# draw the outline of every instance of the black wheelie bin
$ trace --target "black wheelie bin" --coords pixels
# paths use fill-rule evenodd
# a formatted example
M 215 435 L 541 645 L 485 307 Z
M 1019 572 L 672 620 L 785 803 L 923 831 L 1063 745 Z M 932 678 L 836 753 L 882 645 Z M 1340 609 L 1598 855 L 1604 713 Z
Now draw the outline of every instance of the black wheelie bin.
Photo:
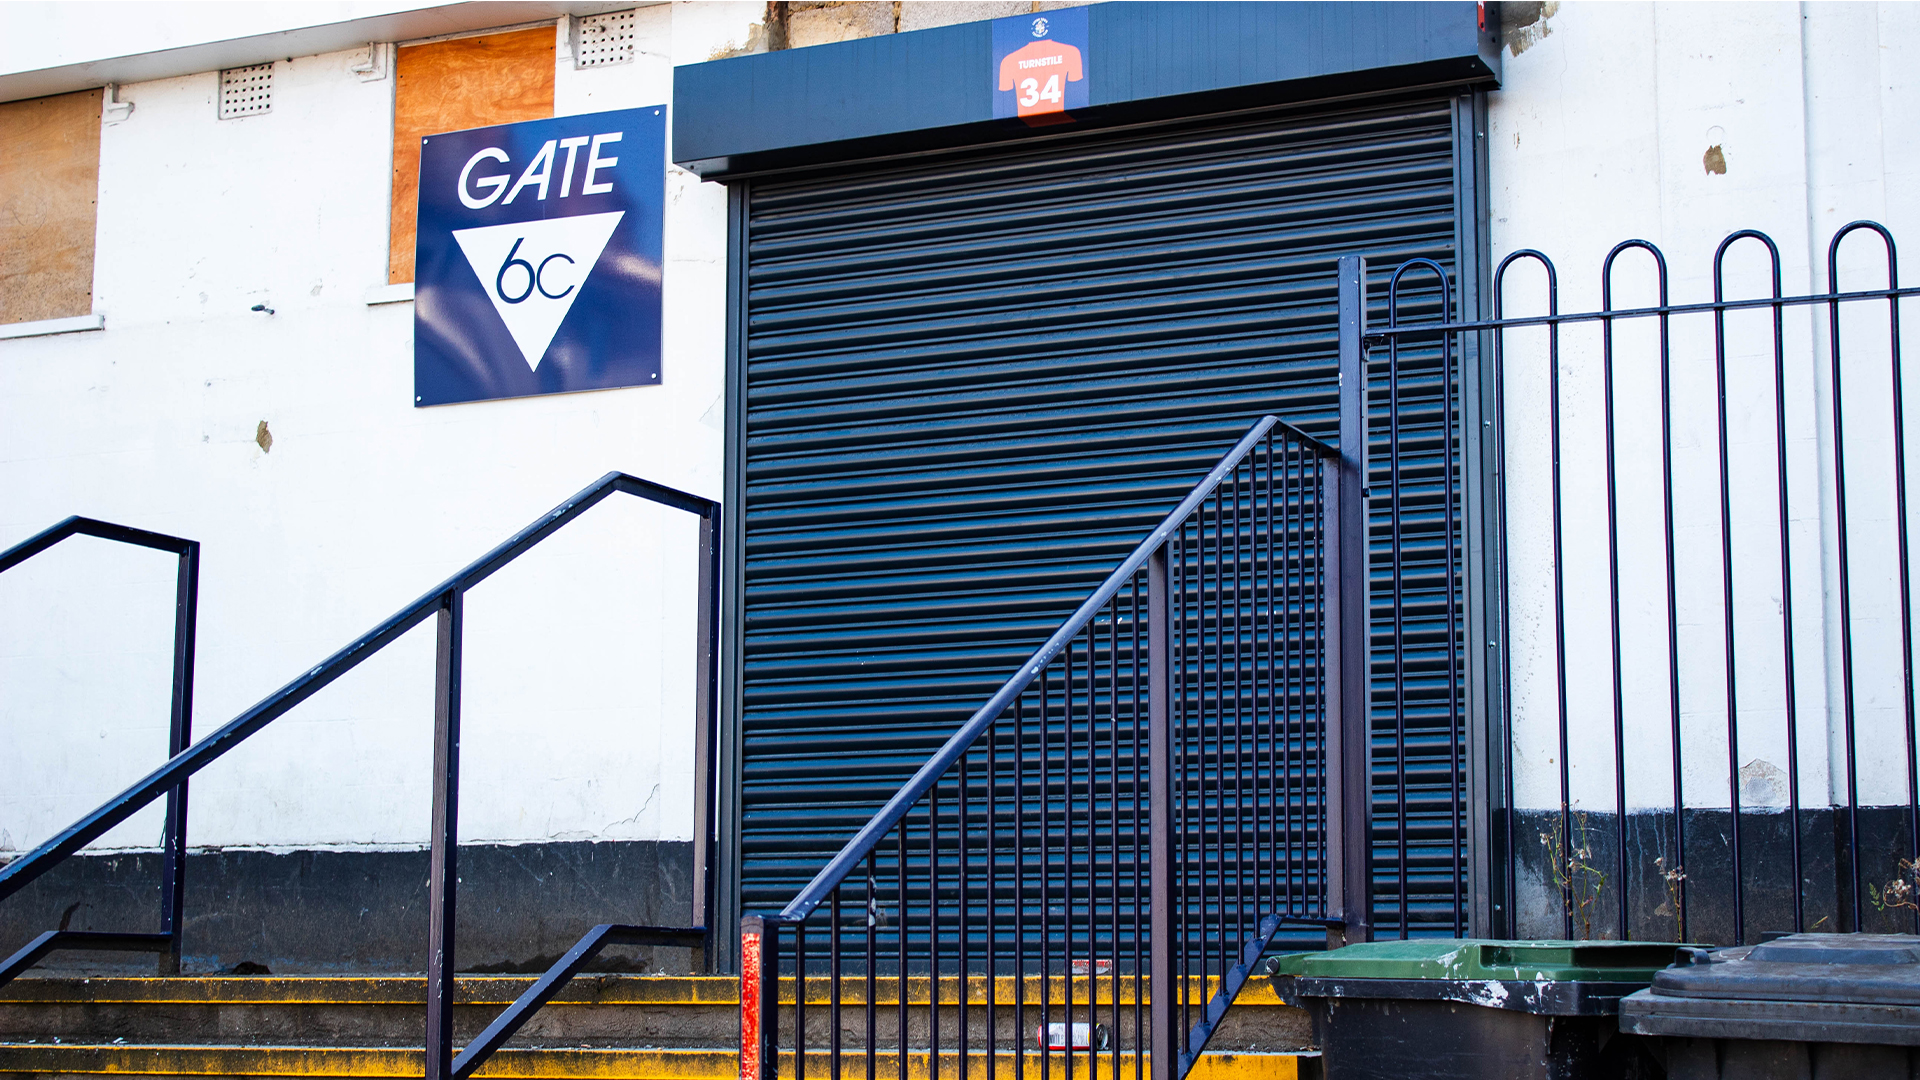
M 1793 934 L 1753 946 L 1683 950 L 1674 966 L 1657 974 L 1650 987 L 1621 1001 L 1621 1030 L 1655 1037 L 1671 1080 L 1920 1080 L 1920 936 L 1867 934 Z

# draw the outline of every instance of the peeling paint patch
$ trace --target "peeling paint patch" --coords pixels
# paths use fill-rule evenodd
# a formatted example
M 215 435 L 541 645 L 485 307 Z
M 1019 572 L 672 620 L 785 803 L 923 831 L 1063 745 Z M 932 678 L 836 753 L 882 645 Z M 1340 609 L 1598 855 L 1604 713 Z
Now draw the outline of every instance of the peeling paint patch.
M 1559 11 L 1559 0 L 1528 0 L 1502 4 L 1503 43 L 1511 55 L 1517 57 L 1552 33 L 1549 21 Z
M 1790 790 L 1787 773 L 1769 761 L 1757 758 L 1739 768 L 1740 794 L 1743 808 L 1785 808 L 1789 803 Z
M 796 48 L 865 38 L 895 33 L 899 28 L 898 5 L 880 0 L 789 0 L 785 5 L 787 20 L 787 47 Z
M 708 57 L 709 61 L 765 52 L 776 46 L 771 45 L 766 23 L 751 23 L 745 44 L 738 44 L 730 41 L 714 49 Z M 775 6 L 770 3 L 769 8 Z
M 1706 173 L 1714 175 L 1725 175 L 1727 171 L 1726 161 L 1722 146 L 1718 144 L 1714 144 L 1707 149 L 1703 156 L 1703 166 Z
M 258 422 L 254 440 L 263 452 L 270 452 L 274 441 L 266 419 Z
M 1466 1000 L 1471 1003 L 1491 1008 L 1504 1008 L 1509 996 L 1509 990 L 1499 981 L 1485 980 L 1465 983 Z

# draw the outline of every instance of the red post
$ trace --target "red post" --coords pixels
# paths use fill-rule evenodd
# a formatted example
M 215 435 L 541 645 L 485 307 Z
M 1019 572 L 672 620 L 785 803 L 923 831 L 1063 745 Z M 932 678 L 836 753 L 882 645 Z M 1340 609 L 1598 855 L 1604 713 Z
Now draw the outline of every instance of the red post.
M 741 1007 L 739 1072 L 740 1080 L 764 1080 L 762 1063 L 761 1000 L 764 920 L 756 916 L 746 916 L 741 923 L 740 980 L 739 998 Z

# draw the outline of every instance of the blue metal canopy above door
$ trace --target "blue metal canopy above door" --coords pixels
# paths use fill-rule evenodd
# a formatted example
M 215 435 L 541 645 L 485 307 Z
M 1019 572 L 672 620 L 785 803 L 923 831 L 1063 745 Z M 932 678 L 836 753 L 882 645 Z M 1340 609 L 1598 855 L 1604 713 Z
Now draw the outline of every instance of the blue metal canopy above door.
M 1104 3 L 1088 8 L 1090 108 L 1075 118 L 1091 126 L 1415 87 L 1497 84 L 1501 74 L 1499 43 L 1478 3 L 1449 1 L 1411 3 Z M 676 67 L 673 161 L 709 179 L 836 160 L 1020 139 L 1035 129 L 994 117 L 991 22 L 977 22 Z

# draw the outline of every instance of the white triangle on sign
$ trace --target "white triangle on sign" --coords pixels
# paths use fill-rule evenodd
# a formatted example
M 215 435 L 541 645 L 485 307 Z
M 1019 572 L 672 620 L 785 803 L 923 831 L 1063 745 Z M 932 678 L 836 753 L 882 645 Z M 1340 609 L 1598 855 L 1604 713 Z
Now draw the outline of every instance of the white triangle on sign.
M 537 369 L 555 335 L 625 212 L 617 211 L 455 230 L 453 235 L 531 370 Z

